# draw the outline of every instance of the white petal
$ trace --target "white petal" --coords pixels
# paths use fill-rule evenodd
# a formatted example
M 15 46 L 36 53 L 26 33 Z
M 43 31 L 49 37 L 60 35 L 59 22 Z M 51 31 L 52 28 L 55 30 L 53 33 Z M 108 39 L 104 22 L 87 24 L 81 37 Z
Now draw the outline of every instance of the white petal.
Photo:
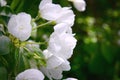
M 43 54 L 45 57 L 47 59 L 53 55 L 51 52 L 46 49 L 46 50 L 43 51 Z
M 63 9 L 62 7 L 61 14 L 56 21 L 58 22 L 56 23 L 62 23 L 63 22 L 69 24 L 71 26 L 73 26 L 75 18 L 75 16 L 72 10 L 71 11 L 69 7 L 67 8 L 68 7 L 64 7 Z
M 77 40 L 72 36 L 74 35 L 69 34 L 65 34 L 61 36 L 61 39 L 64 39 L 63 42 L 64 40 L 63 45 L 66 44 L 67 47 L 72 49 L 76 46 L 76 42 Z
M 65 61 L 59 66 L 53 69 L 48 69 L 49 72 L 51 76 L 55 79 L 61 79 L 63 75 L 62 74 L 63 71 L 67 71 L 70 70 L 70 66 L 68 61 L 67 60 L 63 60 Z
M 60 68 L 50 69 L 44 68 L 46 67 L 42 67 L 40 68 L 43 73 L 51 80 L 53 79 L 51 78 L 57 79 L 61 79 L 63 75 L 62 74 L 62 69 Z
M 62 72 L 62 70 L 58 68 L 54 69 L 50 69 L 49 72 L 54 79 L 61 79 L 63 77 Z
M 53 56 L 50 57 L 47 61 L 47 69 L 50 69 L 55 68 L 62 64 L 63 63 L 63 59 L 59 57 L 53 55 Z
M 59 15 L 58 13 L 61 11 L 61 6 L 56 4 L 47 4 L 43 7 L 42 8 L 41 10 L 40 8 L 40 13 L 43 18 L 47 20 L 56 20 Z
M 75 78 L 66 78 L 68 79 L 63 79 L 66 80 L 79 80 Z
M 65 23 L 61 23 L 54 26 L 54 31 L 60 34 L 61 33 L 65 32 L 69 27 L 69 25 Z
M 40 70 L 50 79 L 48 80 L 52 80 L 52 76 L 50 75 L 49 70 L 44 67 L 40 67 Z
M 56 33 L 53 33 L 50 37 L 48 49 L 50 51 L 54 54 L 55 51 L 56 53 L 60 51 L 61 49 L 61 45 L 60 47 L 59 43 L 60 45 L 59 38 L 60 37 L 56 36 Z M 57 40 L 58 40 L 58 41 L 57 42 Z
M 49 69 L 52 69 L 57 67 L 63 63 L 65 61 L 63 59 L 54 55 L 52 56 L 51 57 L 47 59 L 47 67 L 45 68 Z
M 68 34 L 61 36 L 61 42 L 62 40 L 61 47 L 62 45 L 61 54 L 64 55 L 65 58 L 68 59 L 72 56 L 73 52 L 74 47 L 75 48 L 77 40 L 71 35 Z
M 51 3 L 52 3 L 52 0 L 43 0 L 40 2 L 39 9 L 40 9 L 46 5 L 46 4 Z
M 29 70 L 25 70 L 25 71 L 18 74 L 15 80 L 44 80 L 44 76 L 41 71 L 40 71 L 36 69 L 27 69 Z
M 64 71 L 69 71 L 71 69 L 69 61 L 68 62 L 65 58 L 64 61 L 59 67 L 60 68 Z
M 47 60 L 47 64 L 46 68 L 48 69 L 52 69 L 57 67 L 63 63 L 65 61 L 63 59 L 59 57 L 54 55 L 50 52 L 47 50 L 46 49 L 43 53 Z
M 85 10 L 86 4 L 84 0 L 73 0 L 74 7 L 79 11 L 84 11 Z

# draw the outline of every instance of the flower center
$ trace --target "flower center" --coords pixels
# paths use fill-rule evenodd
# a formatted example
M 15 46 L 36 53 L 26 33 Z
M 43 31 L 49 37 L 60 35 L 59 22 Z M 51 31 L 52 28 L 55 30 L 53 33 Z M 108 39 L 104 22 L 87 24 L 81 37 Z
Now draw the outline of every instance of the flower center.
M 24 30 L 24 26 L 22 24 L 19 28 L 19 30 Z

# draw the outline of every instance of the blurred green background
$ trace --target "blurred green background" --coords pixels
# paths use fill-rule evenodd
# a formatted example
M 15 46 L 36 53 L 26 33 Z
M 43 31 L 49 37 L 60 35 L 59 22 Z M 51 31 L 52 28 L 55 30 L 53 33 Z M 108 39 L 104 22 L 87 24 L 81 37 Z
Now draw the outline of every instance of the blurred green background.
M 77 78 L 79 80 L 120 80 L 120 0 L 86 0 L 86 5 L 87 3 L 86 10 L 87 11 L 81 12 L 77 11 L 74 7 L 72 3 L 71 3 L 66 0 L 53 0 L 54 3 L 57 3 L 61 5 L 62 6 L 72 6 L 72 10 L 73 8 L 75 15 L 76 13 L 76 18 L 75 23 L 73 27 L 73 31 L 76 35 L 75 36 L 78 41 L 77 44 L 76 48 L 74 49 L 74 53 L 71 59 L 70 58 L 71 66 L 71 70 L 67 72 L 64 72 L 64 78 L 71 77 Z M 9 4 L 12 9 L 11 12 L 13 13 L 26 12 L 32 15 L 32 17 L 35 17 L 37 15 L 38 11 L 38 6 L 40 2 L 40 0 L 7 0 L 8 6 Z M 49 35 L 49 34 L 53 31 L 49 30 L 51 32 L 46 32 L 46 29 L 42 30 L 41 30 L 40 34 L 45 33 Z M 9 9 L 6 9 L 6 11 L 9 11 Z

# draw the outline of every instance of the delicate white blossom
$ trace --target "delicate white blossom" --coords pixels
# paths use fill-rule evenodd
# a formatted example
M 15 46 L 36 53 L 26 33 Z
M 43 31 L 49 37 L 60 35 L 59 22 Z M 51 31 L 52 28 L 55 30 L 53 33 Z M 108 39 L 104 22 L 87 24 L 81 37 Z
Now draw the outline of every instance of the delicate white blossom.
M 74 47 L 75 48 L 77 40 L 75 39 L 73 34 L 71 34 L 71 32 L 72 31 L 69 31 L 70 29 L 69 30 L 70 26 L 68 29 L 67 25 L 63 24 L 60 25 L 60 24 L 56 25 L 54 28 L 54 32 L 51 34 L 49 42 L 48 49 L 50 51 L 55 55 L 61 57 L 65 59 L 68 59 L 72 56 L 73 52 Z M 69 32 L 70 32 L 69 34 L 68 32 Z
M 69 66 L 69 62 L 67 60 L 55 55 L 52 55 L 54 54 L 47 50 L 43 50 L 45 51 L 43 52 L 45 57 L 46 57 L 47 61 L 47 65 L 46 68 L 48 69 L 52 69 L 62 65 L 65 63 L 67 63 Z M 67 69 L 63 69 L 65 70 L 69 70 L 70 68 L 70 67 Z
M 28 14 L 21 12 L 23 13 L 19 13 L 18 15 L 12 15 L 8 23 L 8 29 L 9 33 L 10 33 L 17 38 L 22 41 L 24 41 L 28 39 L 30 37 L 32 28 L 31 23 L 31 16 Z
M 36 69 L 27 69 L 29 70 L 25 70 L 25 71 L 18 74 L 15 80 L 44 80 L 44 76 L 41 71 L 40 71 Z
M 41 71 L 48 76 L 49 79 L 53 79 L 51 78 L 57 79 L 61 79 L 62 77 L 62 73 L 63 71 L 67 71 L 70 70 L 70 65 L 68 61 L 64 59 L 61 58 L 61 57 L 53 55 L 50 51 L 46 50 L 45 49 L 44 54 L 47 60 L 47 66 L 45 67 L 41 67 Z
M 39 10 L 42 18 L 46 19 L 47 20 L 56 21 L 56 23 L 64 23 L 62 22 L 69 24 L 71 27 L 74 23 L 74 20 L 75 16 L 73 12 L 70 7 L 63 7 L 63 8 L 58 4 L 54 4 L 53 5 L 52 0 L 42 0 L 39 6 Z
M 79 11 L 84 11 L 86 8 L 86 4 L 84 0 L 67 0 L 73 2 L 74 7 Z
M 1 7 L 6 6 L 7 3 L 6 0 L 0 0 L 0 5 Z

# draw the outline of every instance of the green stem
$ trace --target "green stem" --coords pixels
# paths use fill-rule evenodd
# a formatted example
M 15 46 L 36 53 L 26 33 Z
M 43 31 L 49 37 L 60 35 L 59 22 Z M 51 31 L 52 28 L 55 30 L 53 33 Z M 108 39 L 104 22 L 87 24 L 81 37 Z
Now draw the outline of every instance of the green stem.
M 25 48 L 27 47 L 22 47 L 28 52 L 30 52 L 29 49 Z
M 48 22 L 47 22 L 43 24 L 39 25 L 36 27 L 31 30 L 34 30 L 41 27 L 49 24 L 53 24 L 54 22 L 55 21 L 50 21 Z
M 19 52 L 14 54 L 16 54 L 15 58 L 16 56 L 16 60 L 15 71 L 15 76 L 16 76 L 19 70 L 19 66 L 21 54 L 20 50 Z
M 31 20 L 35 22 L 36 21 L 40 19 L 41 17 L 39 11 L 38 14 L 34 19 Z
M 48 42 L 46 42 L 25 42 L 25 44 L 44 44 Z

